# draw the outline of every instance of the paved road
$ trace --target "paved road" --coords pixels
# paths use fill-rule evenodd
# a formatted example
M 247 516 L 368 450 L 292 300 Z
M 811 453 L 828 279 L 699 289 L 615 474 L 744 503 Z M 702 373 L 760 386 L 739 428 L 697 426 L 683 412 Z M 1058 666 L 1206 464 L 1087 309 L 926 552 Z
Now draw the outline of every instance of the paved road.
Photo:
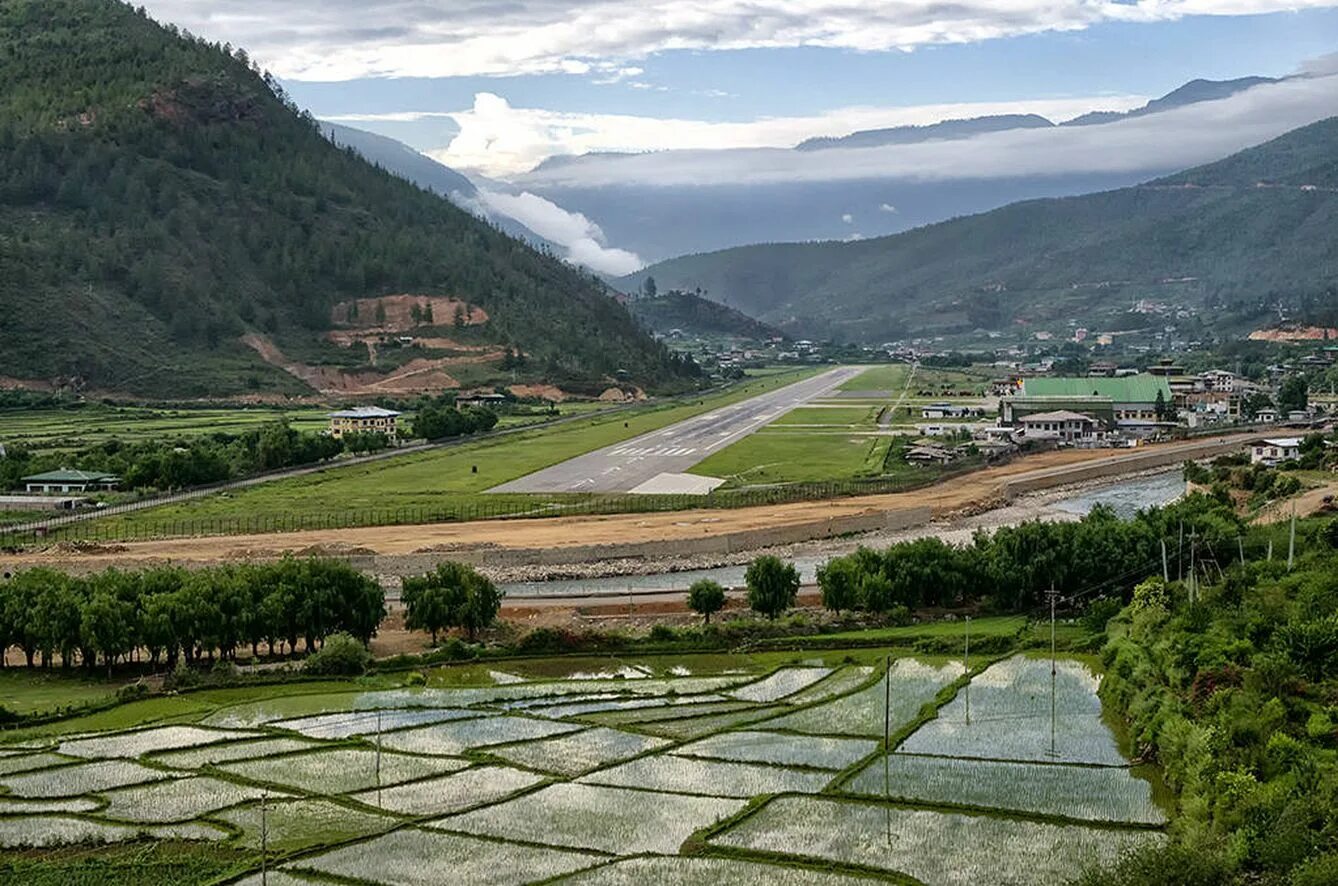
M 493 488 L 489 492 L 707 492 L 711 482 L 677 476 L 715 452 L 739 440 L 796 407 L 827 394 L 862 371 L 864 367 L 841 367 L 787 386 L 575 458 Z

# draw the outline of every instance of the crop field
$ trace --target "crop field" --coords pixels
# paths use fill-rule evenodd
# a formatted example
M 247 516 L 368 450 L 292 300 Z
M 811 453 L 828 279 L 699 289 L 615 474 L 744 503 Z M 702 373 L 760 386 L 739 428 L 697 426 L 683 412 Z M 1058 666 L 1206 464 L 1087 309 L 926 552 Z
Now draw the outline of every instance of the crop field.
M 577 679 L 524 680 L 476 669 L 481 684 L 463 685 L 433 672 L 428 687 L 399 686 L 382 676 L 353 682 L 210 690 L 133 702 L 107 712 L 27 729 L 0 743 L 0 879 L 13 852 L 34 859 L 62 847 L 144 842 L 216 853 L 227 883 L 257 883 L 263 850 L 270 883 L 351 882 L 405 886 L 443 881 L 509 886 L 542 881 L 607 886 L 631 883 L 840 886 L 912 878 L 936 884 L 1052 883 L 1161 836 L 1167 818 L 1125 760 L 1101 750 L 1099 761 L 1027 760 L 1036 692 L 1049 690 L 1049 661 L 1017 657 L 983 667 L 972 684 L 972 733 L 945 732 L 966 693 L 961 662 L 942 659 L 895 658 L 888 673 L 831 655 L 817 663 L 774 657 L 752 671 L 660 677 L 647 668 L 637 680 L 597 667 Z M 1096 677 L 1081 661 L 1060 662 L 1060 710 L 1086 724 L 1069 734 L 1098 749 L 1119 749 L 1100 717 Z M 722 672 L 750 659 L 723 655 L 714 660 Z M 908 751 L 934 733 L 933 754 Z M 896 738 L 888 748 L 882 742 L 885 715 Z M 1020 739 L 1001 724 L 1020 724 Z
M 925 883 L 952 884 L 1059 883 L 1092 863 L 1113 861 L 1135 847 L 1160 838 L 1147 831 L 1081 827 L 923 809 L 906 809 L 881 804 L 849 802 L 831 798 L 791 796 L 775 799 L 736 826 L 711 839 L 711 844 L 761 853 L 854 864 L 909 875 Z
M 96 445 L 112 439 L 127 443 L 151 438 L 200 436 L 217 433 L 239 434 L 273 422 L 285 420 L 296 430 L 312 432 L 328 428 L 328 407 L 282 408 L 259 406 L 188 409 L 117 406 L 90 403 L 76 406 L 14 409 L 0 413 L 4 429 L 3 444 L 20 443 L 34 450 L 64 450 Z
M 909 753 L 990 759 L 1080 763 L 1121 766 L 1126 762 L 1111 731 L 1102 720 L 1101 704 L 1096 694 L 1100 679 L 1081 661 L 1061 661 L 1052 683 L 1050 660 L 1017 656 L 995 664 L 972 680 L 969 688 L 941 710 L 936 718 L 910 737 L 898 750 Z

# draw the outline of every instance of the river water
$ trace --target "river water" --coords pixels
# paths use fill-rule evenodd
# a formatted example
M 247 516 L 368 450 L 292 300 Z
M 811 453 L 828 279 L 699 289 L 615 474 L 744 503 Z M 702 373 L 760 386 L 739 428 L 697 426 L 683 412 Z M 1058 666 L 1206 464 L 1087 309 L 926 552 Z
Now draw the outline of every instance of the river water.
M 699 579 L 711 579 L 727 587 L 743 587 L 746 564 L 654 574 L 504 583 L 498 585 L 510 597 L 581 597 L 680 591 Z M 1084 515 L 1099 504 L 1108 505 L 1122 518 L 1132 517 L 1137 510 L 1170 503 L 1183 495 L 1186 487 L 1181 468 L 1140 476 L 1101 486 L 1082 489 L 1048 503 L 1049 509 L 1075 515 Z M 831 552 L 792 558 L 804 584 L 816 582 L 816 569 L 832 557 Z

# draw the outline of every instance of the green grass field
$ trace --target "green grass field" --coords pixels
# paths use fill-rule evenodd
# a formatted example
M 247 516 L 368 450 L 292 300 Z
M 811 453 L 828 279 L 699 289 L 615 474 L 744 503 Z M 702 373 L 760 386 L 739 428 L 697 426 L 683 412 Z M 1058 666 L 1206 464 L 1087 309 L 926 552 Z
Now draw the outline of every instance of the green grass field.
M 692 468 L 690 472 L 697 475 L 724 478 L 732 486 L 738 486 L 793 482 L 815 482 L 881 475 L 889 438 L 873 436 L 854 436 L 822 430 L 804 429 L 800 431 L 762 430 L 714 454 Z
M 75 449 L 100 443 L 113 438 L 127 442 L 149 438 L 243 432 L 285 418 L 295 430 L 318 431 L 328 427 L 328 408 L 318 407 L 291 409 L 256 407 L 193 409 L 167 409 L 91 404 L 80 408 L 49 408 L 22 410 L 7 410 L 0 414 L 0 441 L 9 444 L 20 443 L 34 449 Z
M 438 512 L 449 507 L 464 515 L 479 504 L 494 503 L 500 496 L 483 496 L 484 490 L 570 458 L 776 388 L 816 373 L 816 369 L 808 369 L 756 378 L 717 394 L 598 417 L 550 428 L 538 428 L 500 439 L 485 440 L 371 464 L 351 466 L 211 496 L 197 501 L 136 512 L 108 519 L 111 533 L 178 520 L 283 519 L 295 514 L 343 514 L 400 509 L 423 509 Z M 535 502 L 546 501 L 554 497 L 512 496 Z
M 792 410 L 773 422 L 769 427 L 776 427 L 788 425 L 822 425 L 840 427 L 872 428 L 879 409 L 872 406 L 808 406 Z
M 841 385 L 839 391 L 884 391 L 899 392 L 905 384 L 910 368 L 909 364 L 885 364 L 871 367 Z

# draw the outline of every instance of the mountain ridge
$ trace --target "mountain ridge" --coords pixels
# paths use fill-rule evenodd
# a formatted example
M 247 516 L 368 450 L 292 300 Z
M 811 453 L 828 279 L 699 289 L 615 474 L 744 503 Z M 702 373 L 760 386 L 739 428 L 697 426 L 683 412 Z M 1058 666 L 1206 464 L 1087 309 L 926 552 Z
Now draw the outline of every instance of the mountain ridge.
M 849 243 L 823 242 L 755 245 L 669 259 L 618 281 L 621 288 L 635 288 L 650 274 L 662 288 L 703 288 L 713 297 L 783 329 L 867 341 L 889 340 L 915 334 L 1032 328 L 1079 318 L 1090 327 L 1123 322 L 1129 305 L 1141 298 L 1193 307 L 1217 325 L 1258 315 L 1276 298 L 1331 300 L 1338 273 L 1338 118 L 1329 118 L 1218 161 L 1131 187 L 1079 196 L 1022 201 L 985 213 L 928 225 L 892 236 Z

